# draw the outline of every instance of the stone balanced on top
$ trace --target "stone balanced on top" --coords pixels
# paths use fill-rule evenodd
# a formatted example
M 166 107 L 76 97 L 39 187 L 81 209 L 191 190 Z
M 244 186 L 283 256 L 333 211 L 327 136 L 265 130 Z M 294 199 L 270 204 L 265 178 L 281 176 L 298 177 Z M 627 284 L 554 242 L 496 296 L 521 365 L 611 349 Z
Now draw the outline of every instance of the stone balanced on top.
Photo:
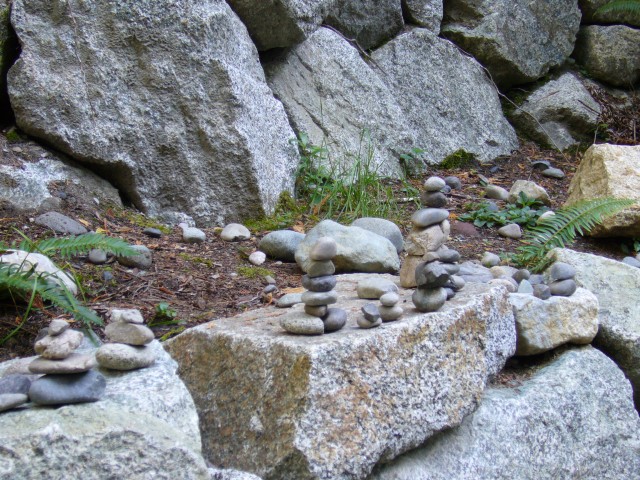
M 106 386 L 106 380 L 102 375 L 91 369 L 97 364 L 92 354 L 73 353 L 83 342 L 84 335 L 80 332 L 69 328 L 69 323 L 61 319 L 54 319 L 50 324 L 46 336 L 35 342 L 35 350 L 40 356 L 31 362 L 28 367 L 31 372 L 37 374 L 46 374 L 33 382 L 29 390 L 29 397 L 33 403 L 44 405 L 57 405 L 97 401 L 103 396 Z
M 109 323 L 105 329 L 105 335 L 110 342 L 101 346 L 96 353 L 96 359 L 102 368 L 125 371 L 148 367 L 155 362 L 156 356 L 153 349 L 147 345 L 154 339 L 154 332 L 144 325 L 144 318 L 138 309 L 112 309 Z
M 343 309 L 328 306 L 336 303 L 338 299 L 337 293 L 334 289 L 337 282 L 335 275 L 335 266 L 332 260 L 337 255 L 337 244 L 333 238 L 324 236 L 318 239 L 310 251 L 310 263 L 307 269 L 307 274 L 302 277 L 302 284 L 306 291 L 302 295 L 302 301 L 304 305 L 304 314 L 295 313 L 284 317 L 281 321 L 281 326 L 290 333 L 308 335 L 316 335 L 340 330 L 346 324 L 347 314 Z

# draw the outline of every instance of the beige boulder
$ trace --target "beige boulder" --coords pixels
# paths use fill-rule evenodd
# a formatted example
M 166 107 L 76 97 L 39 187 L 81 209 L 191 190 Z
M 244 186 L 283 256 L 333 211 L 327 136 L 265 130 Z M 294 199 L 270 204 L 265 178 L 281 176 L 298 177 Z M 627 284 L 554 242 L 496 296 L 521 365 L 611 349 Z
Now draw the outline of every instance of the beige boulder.
M 602 224 L 596 226 L 589 234 L 598 237 L 608 237 L 615 236 L 636 237 L 640 236 L 640 146 L 619 146 L 607 144 L 592 145 L 586 152 L 571 182 L 569 189 L 569 194 L 566 205 L 570 205 L 583 200 L 588 200 L 603 197 L 626 198 L 634 199 L 639 202 L 635 205 L 604 220 Z

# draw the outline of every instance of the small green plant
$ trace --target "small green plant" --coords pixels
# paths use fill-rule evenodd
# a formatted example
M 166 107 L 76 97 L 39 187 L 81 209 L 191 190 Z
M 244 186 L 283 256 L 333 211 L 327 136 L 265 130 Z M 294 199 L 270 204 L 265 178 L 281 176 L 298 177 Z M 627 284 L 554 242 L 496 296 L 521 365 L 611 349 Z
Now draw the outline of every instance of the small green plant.
M 265 268 L 254 266 L 238 266 L 237 273 L 242 276 L 253 279 L 263 277 L 270 276 L 274 277 L 274 273 L 270 270 Z
M 245 221 L 245 225 L 252 231 L 270 231 L 284 229 L 288 228 L 294 225 L 302 212 L 302 209 L 288 191 L 283 191 L 280 195 L 279 199 L 273 214 L 269 216 L 251 219 Z
M 161 302 L 156 305 L 154 317 L 147 323 L 147 326 L 152 327 L 172 325 L 178 325 L 182 323 L 177 317 L 177 313 L 175 309 L 171 308 L 167 302 Z
M 529 268 L 536 273 L 545 269 L 549 262 L 546 256 L 548 252 L 557 247 L 562 248 L 573 243 L 577 234 L 583 235 L 608 217 L 614 215 L 620 211 L 635 204 L 635 200 L 625 199 L 619 199 L 607 197 L 580 202 L 558 210 L 555 214 L 540 221 L 538 225 L 526 232 L 523 239 L 524 245 L 518 248 L 512 259 L 516 265 Z
M 20 265 L 0 263 L 0 292 L 9 296 L 16 304 L 20 301 L 27 301 L 27 308 L 20 324 L 0 341 L 0 346 L 21 329 L 28 317 L 38 298 L 60 308 L 88 327 L 92 325 L 102 325 L 102 321 L 94 311 L 84 306 L 75 298 L 73 294 L 63 283 L 58 281 L 50 274 L 39 273 L 30 263 L 23 261 Z M 63 258 L 67 258 L 77 255 L 88 253 L 91 249 L 98 248 L 111 253 L 122 256 L 136 255 L 137 251 L 124 241 L 95 233 L 90 233 L 73 237 L 51 238 L 35 241 L 29 238 L 21 232 L 17 232 L 24 238 L 18 245 L 0 245 L 0 251 L 4 253 L 11 250 L 21 250 L 30 253 L 39 253 L 45 255 L 56 253 Z M 74 276 L 74 282 L 78 283 Z
M 621 249 L 625 254 L 630 255 L 637 255 L 640 251 L 640 238 L 632 238 L 630 241 L 626 242 L 621 245 Z
M 448 170 L 452 169 L 465 168 L 471 168 L 477 166 L 476 158 L 474 154 L 466 151 L 463 149 L 459 149 L 446 157 L 440 163 L 440 167 Z
M 606 20 L 609 13 L 614 13 L 627 14 L 636 24 L 640 23 L 640 0 L 613 0 L 599 7 L 594 13 L 594 18 L 598 20 Z
M 489 202 L 483 202 L 479 204 L 468 204 L 464 207 L 470 211 L 457 217 L 462 221 L 471 222 L 477 227 L 484 227 L 491 228 L 497 226 L 503 226 L 512 223 L 516 223 L 526 228 L 530 228 L 536 225 L 538 218 L 549 209 L 541 202 L 537 200 L 529 198 L 521 191 L 514 204 L 507 204 L 505 208 L 501 210 L 496 210 Z
M 404 177 L 410 177 L 418 174 L 425 170 L 425 163 L 422 157 L 426 150 L 419 148 L 413 148 L 408 152 L 400 155 L 400 163 L 403 169 Z

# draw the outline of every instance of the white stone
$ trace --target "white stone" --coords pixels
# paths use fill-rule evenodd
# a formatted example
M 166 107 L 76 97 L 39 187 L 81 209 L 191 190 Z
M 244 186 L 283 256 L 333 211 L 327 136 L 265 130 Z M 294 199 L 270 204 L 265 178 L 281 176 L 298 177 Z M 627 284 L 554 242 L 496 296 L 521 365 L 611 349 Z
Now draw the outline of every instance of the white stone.
M 5 254 L 0 257 L 0 263 L 4 263 L 8 264 L 21 266 L 19 271 L 24 271 L 33 268 L 36 274 L 43 275 L 48 279 L 69 290 L 75 296 L 78 292 L 78 288 L 75 282 L 71 276 L 60 269 L 47 257 L 41 254 L 28 252 L 20 250 L 10 250 Z

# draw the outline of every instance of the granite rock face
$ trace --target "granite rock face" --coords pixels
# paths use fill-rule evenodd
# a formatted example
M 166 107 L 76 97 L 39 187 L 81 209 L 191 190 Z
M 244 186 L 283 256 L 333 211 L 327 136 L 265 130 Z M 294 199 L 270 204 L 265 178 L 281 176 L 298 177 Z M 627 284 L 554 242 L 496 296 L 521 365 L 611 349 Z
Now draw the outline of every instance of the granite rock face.
M 259 50 L 267 50 L 278 47 L 289 47 L 302 42 L 319 27 L 330 10 L 337 0 L 291 0 L 269 1 L 241 0 L 228 0 L 229 4 L 242 20 L 248 30 L 249 34 Z
M 563 64 L 573 50 L 576 36 L 579 29 L 581 16 L 577 0 L 554 0 L 539 2 L 524 0 L 450 0 L 445 2 L 444 19 L 442 29 L 442 34 L 454 41 L 486 67 L 497 84 L 504 88 L 514 85 L 534 81 L 548 72 L 550 68 Z
M 282 310 L 251 312 L 194 328 L 164 344 L 180 365 L 179 373 L 194 397 L 200 415 L 205 455 L 213 463 L 246 470 L 271 479 L 364 479 L 377 462 L 390 460 L 403 452 L 416 447 L 438 431 L 456 425 L 475 408 L 489 377 L 500 370 L 515 348 L 515 328 L 512 312 L 504 289 L 479 284 L 468 285 L 437 313 L 423 314 L 410 310 L 399 320 L 367 331 L 356 327 L 360 309 L 368 301 L 354 298 L 353 293 L 358 282 L 371 275 L 340 275 L 337 287 L 340 307 L 345 309 L 348 317 L 346 326 L 338 332 L 316 337 L 291 336 L 279 327 Z M 400 304 L 410 301 L 411 291 L 399 289 Z
M 358 157 L 382 175 L 400 177 L 402 173 L 398 159 L 400 154 L 407 152 L 416 144 L 411 130 L 405 121 L 401 108 L 376 71 L 360 55 L 359 51 L 337 33 L 327 28 L 321 28 L 302 43 L 285 54 L 265 64 L 265 70 L 269 84 L 275 94 L 283 103 L 295 130 L 307 134 L 312 144 L 326 146 L 332 158 L 321 158 L 317 167 L 321 165 L 334 174 L 347 174 Z
M 398 36 L 374 52 L 372 56 L 384 73 L 380 76 L 386 83 L 400 105 L 414 133 L 417 145 L 421 145 L 426 161 L 431 164 L 436 164 L 455 151 L 462 149 L 473 154 L 481 161 L 489 161 L 516 148 L 518 143 L 514 130 L 504 118 L 497 92 L 478 63 L 460 52 L 451 42 L 438 37 L 426 29 L 413 29 Z
M 575 280 L 578 286 L 589 290 L 597 296 L 599 303 L 599 330 L 593 344 L 603 351 L 618 364 L 632 383 L 636 406 L 640 408 L 640 297 L 629 292 L 638 292 L 640 288 L 640 270 L 620 262 L 590 254 L 580 253 L 567 249 L 554 249 L 550 255 L 553 260 L 568 263 L 577 269 Z
M 585 289 L 580 288 L 570 297 L 553 296 L 546 300 L 539 299 L 530 294 L 516 293 L 510 294 L 509 298 L 514 310 L 518 335 L 516 355 L 533 355 L 545 352 L 566 343 L 581 344 L 591 343 L 598 331 L 598 301 L 594 294 Z
M 463 421 L 462 425 L 439 435 L 422 447 L 382 467 L 369 478 L 375 480 L 457 479 L 532 480 L 543 478 L 622 479 L 637 478 L 640 467 L 640 419 L 633 407 L 628 381 L 612 361 L 592 346 L 567 351 L 547 363 L 530 378 L 523 379 L 519 387 L 492 386 L 486 390 L 478 410 Z
M 620 236 L 629 237 L 640 237 L 640 146 L 619 146 L 608 144 L 597 144 L 590 147 L 585 153 L 581 162 L 576 171 L 569 187 L 566 205 L 570 205 L 583 200 L 590 200 L 602 197 L 627 198 L 636 200 L 636 204 L 612 216 L 605 218 L 603 222 L 596 226 L 589 232 L 589 236 L 604 237 Z
M 555 80 L 550 81 L 534 91 L 518 109 L 514 111 L 511 117 L 515 124 L 530 137 L 543 144 L 554 147 L 560 151 L 593 137 L 593 132 L 597 126 L 601 108 L 577 77 L 571 73 L 565 73 Z
M 29 134 L 48 143 L 82 163 L 86 163 L 112 181 L 135 206 L 150 214 L 173 218 L 182 211 L 203 225 L 222 222 L 227 217 L 241 217 L 258 212 L 271 212 L 281 192 L 293 190 L 293 174 L 300 156 L 289 140 L 294 137 L 283 109 L 266 84 L 256 50 L 240 20 L 223 0 L 150 0 L 118 2 L 99 0 L 89 3 L 74 0 L 62 6 L 53 1 L 14 1 L 11 19 L 22 46 L 21 57 L 9 72 L 9 91 L 18 126 Z
M 201 448 L 198 418 L 192 399 L 184 385 L 175 374 L 176 365 L 157 342 L 152 342 L 152 348 L 156 349 L 160 358 L 155 365 L 147 369 L 122 374 L 102 371 L 107 383 L 105 396 L 97 403 L 66 406 L 53 410 L 49 408 L 25 408 L 0 415 L 0 463 L 3 467 L 1 478 L 38 479 L 45 471 L 47 478 L 128 478 L 139 480 L 150 478 L 171 479 L 179 478 L 208 479 L 207 468 L 200 452 Z
M 410 22 L 425 28 L 434 33 L 439 35 L 443 14 L 443 0 L 403 0 L 403 9 Z
M 595 79 L 613 86 L 631 89 L 640 79 L 640 30 L 622 25 L 603 26 L 599 25 L 583 26 L 579 32 L 573 56 L 580 65 L 584 67 L 590 76 Z
M 324 220 L 306 234 L 304 239 L 299 245 L 295 255 L 295 260 L 303 271 L 308 272 L 309 266 L 313 263 L 310 258 L 310 252 L 317 240 L 324 236 L 333 238 L 337 244 L 337 254 L 332 260 L 336 272 L 362 272 L 381 273 L 396 272 L 400 266 L 400 261 L 395 246 L 386 238 L 355 226 L 345 226 L 330 220 Z

